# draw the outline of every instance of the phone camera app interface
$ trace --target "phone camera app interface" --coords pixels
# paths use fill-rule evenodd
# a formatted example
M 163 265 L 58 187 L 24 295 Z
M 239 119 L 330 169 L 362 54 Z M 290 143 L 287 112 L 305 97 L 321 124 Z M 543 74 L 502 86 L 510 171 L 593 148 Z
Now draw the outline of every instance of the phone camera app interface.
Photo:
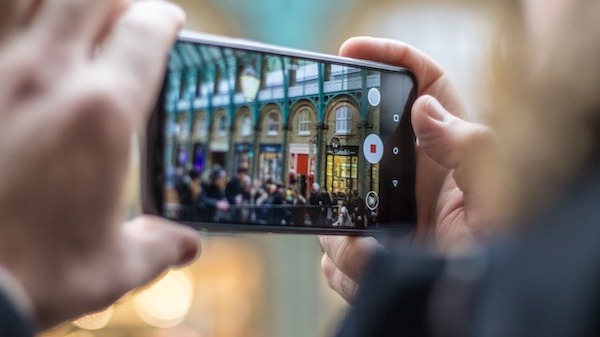
M 370 228 L 403 221 L 413 216 L 402 198 L 403 184 L 415 184 L 403 172 L 403 150 L 412 155 L 415 147 L 406 106 L 413 89 L 412 80 L 407 74 L 375 69 L 189 42 L 178 42 L 171 55 L 166 83 L 163 120 L 165 141 L 163 205 L 162 210 L 165 216 L 179 221 L 260 225 Z

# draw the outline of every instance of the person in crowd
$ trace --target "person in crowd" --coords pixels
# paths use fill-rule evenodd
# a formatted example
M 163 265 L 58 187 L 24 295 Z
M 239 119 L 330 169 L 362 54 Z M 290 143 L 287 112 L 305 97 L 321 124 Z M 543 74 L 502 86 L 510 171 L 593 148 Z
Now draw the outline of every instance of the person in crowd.
M 200 196 L 201 192 L 201 176 L 199 172 L 195 170 L 191 170 L 188 175 L 189 175 L 190 181 L 190 185 L 189 183 L 192 199 L 196 202 Z
M 320 188 L 318 203 L 319 201 L 320 210 L 322 219 L 325 219 L 326 223 L 331 223 L 333 216 L 333 207 L 332 209 L 333 202 L 332 198 L 326 187 Z
M 179 200 L 179 204 L 183 206 L 189 206 L 194 204 L 194 200 L 190 184 L 191 180 L 189 174 L 186 174 L 185 169 L 181 166 L 177 166 L 175 170 L 176 174 L 175 178 L 174 187 L 177 194 Z
M 337 227 L 335 226 L 348 227 L 353 227 L 353 225 L 349 211 L 347 207 L 343 205 L 340 209 L 338 217 L 335 222 L 333 222 L 332 226 Z
M 269 196 L 266 202 L 267 207 L 268 211 L 268 220 L 270 224 L 277 224 L 275 225 L 285 224 L 286 213 L 286 209 L 283 207 L 285 202 L 285 198 L 283 194 L 283 186 L 278 184 L 272 183 L 269 187 Z
M 353 190 L 350 200 L 349 207 L 353 223 L 358 227 L 364 227 L 365 225 L 366 212 L 365 200 L 359 195 L 358 190 Z
M 246 177 L 248 177 L 248 169 L 243 167 L 239 167 L 237 171 L 236 176 L 227 183 L 225 190 L 225 194 L 229 204 L 237 206 L 237 208 L 232 211 L 232 216 L 231 221 L 238 222 L 242 221 L 242 209 L 238 206 L 242 205 L 250 199 L 250 195 L 249 195 L 245 186 L 246 181 Z
M 203 208 L 204 206 L 201 201 L 200 198 L 202 190 L 202 182 L 201 175 L 197 170 L 192 170 L 188 173 L 190 180 L 189 185 L 193 202 L 190 208 L 190 220 L 197 221 L 202 221 L 204 220 L 202 216 L 205 213 Z
M 322 220 L 324 219 L 321 215 L 321 207 L 320 186 L 317 182 L 312 184 L 312 189 L 309 196 L 309 204 L 310 206 L 308 210 L 309 215 L 312 226 L 318 226 L 322 225 Z
M 210 172 L 208 183 L 202 188 L 202 192 L 200 199 L 206 213 L 206 218 L 210 221 L 221 222 L 230 221 L 231 219 L 229 211 L 230 205 L 225 194 L 225 190 L 227 183 L 227 174 L 225 170 L 219 166 L 214 166 Z
M 251 210 L 250 218 L 252 222 L 258 223 L 262 223 L 263 212 L 260 206 L 267 200 L 268 196 L 265 188 L 263 183 L 259 180 L 255 180 L 252 184 L 251 192 L 251 198 L 250 202 L 253 206 Z
M 289 202 L 288 202 L 291 206 L 291 224 L 298 226 L 304 226 L 306 222 L 306 199 L 300 194 L 298 192 L 295 188 L 289 188 L 290 196 Z
M 176 180 L 175 184 L 175 188 L 179 197 L 179 204 L 180 208 L 179 213 L 181 220 L 192 220 L 196 218 L 197 209 L 201 188 L 200 174 L 196 171 L 192 170 L 184 174 L 182 169 L 180 174 Z
M 237 171 L 236 176 L 227 183 L 225 191 L 227 198 L 229 203 L 233 205 L 241 205 L 244 200 L 248 200 L 249 196 L 245 187 L 246 179 L 248 176 L 248 168 L 240 167 Z

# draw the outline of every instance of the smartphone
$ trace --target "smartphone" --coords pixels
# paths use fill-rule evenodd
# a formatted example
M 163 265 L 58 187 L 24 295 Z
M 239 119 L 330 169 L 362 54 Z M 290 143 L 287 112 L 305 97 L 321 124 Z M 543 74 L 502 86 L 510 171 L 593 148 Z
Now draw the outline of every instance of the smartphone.
M 384 232 L 403 233 L 414 228 L 416 220 L 415 183 L 415 138 L 411 123 L 410 113 L 417 86 L 415 78 L 407 69 L 383 64 L 278 47 L 249 41 L 183 31 L 172 50 L 162 90 L 147 129 L 143 173 L 143 204 L 145 213 L 154 214 L 204 230 L 224 232 L 241 231 L 366 235 Z

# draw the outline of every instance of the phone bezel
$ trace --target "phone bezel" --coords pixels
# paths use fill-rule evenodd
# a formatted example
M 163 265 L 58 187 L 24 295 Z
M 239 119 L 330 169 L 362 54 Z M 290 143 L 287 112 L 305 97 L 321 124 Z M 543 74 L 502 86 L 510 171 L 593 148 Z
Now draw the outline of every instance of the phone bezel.
M 162 216 L 164 179 L 163 172 L 164 155 L 163 118 L 166 84 L 164 79 L 159 98 L 149 119 L 145 139 L 141 139 L 141 179 L 142 210 L 145 214 Z M 371 69 L 403 73 L 411 79 L 413 86 L 403 113 L 410 114 L 412 105 L 415 99 L 418 86 L 415 76 L 405 68 L 371 61 L 355 59 L 271 45 L 254 41 L 220 36 L 183 30 L 180 34 L 177 41 L 190 42 L 278 55 L 288 57 L 297 57 L 322 62 L 326 62 Z M 226 233 L 239 232 L 259 232 L 282 233 L 350 235 L 362 236 L 373 235 L 404 235 L 412 231 L 416 226 L 416 218 L 414 223 L 399 223 L 386 228 L 380 227 L 365 228 L 292 226 L 275 225 L 226 223 L 181 221 L 173 220 L 201 231 Z M 416 156 L 413 167 L 416 171 Z M 413 170 L 413 181 L 415 175 Z

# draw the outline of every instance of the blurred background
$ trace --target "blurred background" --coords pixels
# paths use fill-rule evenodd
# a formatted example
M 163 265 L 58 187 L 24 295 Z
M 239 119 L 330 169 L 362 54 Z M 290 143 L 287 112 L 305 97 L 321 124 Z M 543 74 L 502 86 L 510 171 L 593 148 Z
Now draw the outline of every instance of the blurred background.
M 285 337 L 332 336 L 347 307 L 345 302 L 329 289 L 320 271 L 321 252 L 316 236 L 262 234 L 226 235 L 202 234 L 203 255 L 191 266 L 170 272 L 146 288 L 133 292 L 106 310 L 59 327 L 41 336 L 46 337 L 105 337 L 257 337 L 262 336 Z M 334 54 L 345 39 L 352 36 L 365 35 L 393 38 L 413 44 L 433 57 L 447 70 L 465 99 L 473 118 L 481 108 L 481 92 L 477 90 L 484 84 L 487 70 L 486 55 L 492 44 L 491 12 L 478 1 L 352 0 L 178 0 L 188 15 L 187 28 L 217 34 L 251 39 L 274 44 Z M 131 200 L 137 200 L 137 172 L 132 175 L 130 187 Z

